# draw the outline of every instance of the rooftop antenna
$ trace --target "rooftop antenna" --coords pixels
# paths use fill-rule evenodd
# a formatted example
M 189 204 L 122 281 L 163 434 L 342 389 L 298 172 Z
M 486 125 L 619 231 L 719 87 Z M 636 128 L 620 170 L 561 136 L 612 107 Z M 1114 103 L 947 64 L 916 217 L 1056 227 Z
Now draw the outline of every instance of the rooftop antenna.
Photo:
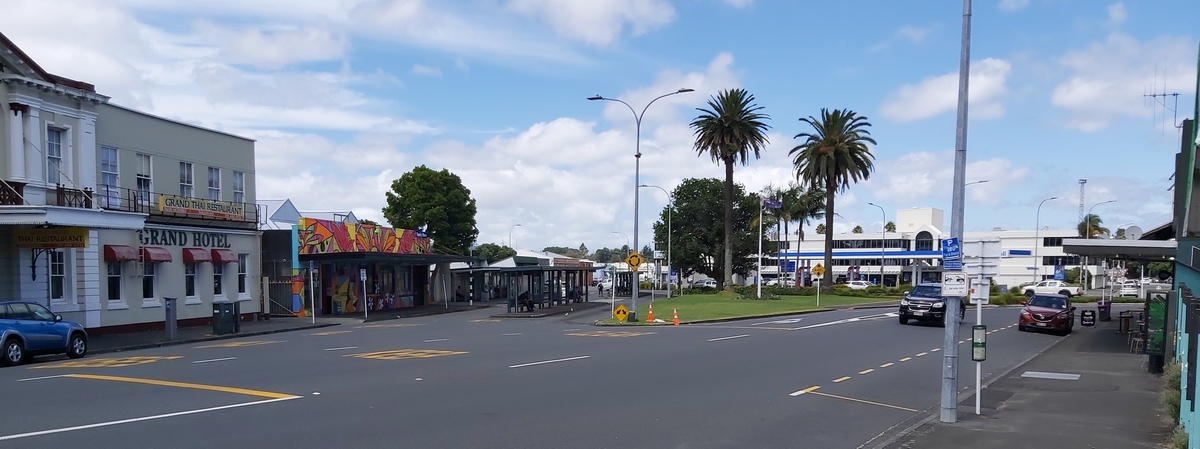
M 1172 113 L 1173 117 L 1172 126 L 1179 130 L 1182 126 L 1178 121 L 1177 115 L 1179 92 L 1167 92 L 1165 84 L 1162 87 L 1162 92 L 1158 91 L 1157 80 L 1157 63 L 1155 67 L 1154 83 L 1148 93 L 1143 95 L 1146 100 L 1147 105 L 1156 108 L 1161 108 L 1162 123 L 1165 124 L 1165 115 L 1168 110 Z M 1154 114 L 1154 126 L 1158 128 L 1158 114 Z M 1168 106 L 1167 101 L 1168 96 L 1172 98 L 1173 105 Z M 1163 134 L 1165 134 L 1165 125 L 1163 129 Z

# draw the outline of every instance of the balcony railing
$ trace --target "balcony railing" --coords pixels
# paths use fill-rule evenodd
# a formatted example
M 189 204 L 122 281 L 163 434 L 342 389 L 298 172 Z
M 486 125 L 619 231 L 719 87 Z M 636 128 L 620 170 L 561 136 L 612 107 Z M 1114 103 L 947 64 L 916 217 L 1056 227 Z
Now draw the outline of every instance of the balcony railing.
M 0 205 L 24 205 L 24 188 L 26 184 L 22 182 L 8 181 L 0 184 Z
M 93 190 L 86 188 L 81 190 L 77 189 L 71 189 L 59 184 L 53 192 L 54 200 L 47 198 L 47 204 L 65 207 L 70 207 L 90 209 L 93 207 Z
M 255 204 L 208 200 L 182 197 L 176 195 L 156 193 L 142 190 L 108 186 L 100 186 L 94 196 L 96 202 L 102 209 L 142 213 L 158 216 L 232 222 L 257 223 L 258 211 Z

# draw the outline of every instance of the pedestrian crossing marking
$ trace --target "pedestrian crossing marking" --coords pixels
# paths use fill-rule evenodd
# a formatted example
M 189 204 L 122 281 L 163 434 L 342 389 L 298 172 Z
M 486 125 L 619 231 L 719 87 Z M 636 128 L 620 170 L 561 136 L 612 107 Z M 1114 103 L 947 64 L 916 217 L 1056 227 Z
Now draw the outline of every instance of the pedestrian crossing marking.
M 94 358 L 61 362 L 52 364 L 28 367 L 31 369 L 75 368 L 109 368 L 126 367 L 147 364 L 165 360 L 172 360 L 182 358 L 182 356 L 132 356 L 130 357 Z
M 309 335 L 320 336 L 334 335 L 338 334 L 349 333 L 353 331 L 345 330 L 338 330 L 334 331 L 328 331 L 313 333 Z
M 196 346 L 195 349 L 216 348 L 231 348 L 256 346 L 283 342 L 282 341 L 266 340 L 252 340 L 250 341 L 235 341 L 206 345 Z
M 351 357 L 378 360 L 398 360 L 418 358 L 428 358 L 466 354 L 469 352 L 461 351 L 433 350 L 421 349 L 399 349 L 395 350 L 382 351 L 354 354 L 348 354 L 344 357 Z
M 630 337 L 654 334 L 654 332 L 619 331 L 604 331 L 591 331 L 568 333 L 564 335 L 570 336 L 593 337 Z

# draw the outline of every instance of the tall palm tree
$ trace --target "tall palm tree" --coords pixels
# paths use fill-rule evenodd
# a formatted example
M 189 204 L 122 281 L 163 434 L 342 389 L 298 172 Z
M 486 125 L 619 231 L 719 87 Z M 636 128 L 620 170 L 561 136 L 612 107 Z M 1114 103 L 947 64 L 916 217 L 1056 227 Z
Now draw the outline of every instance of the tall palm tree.
M 811 132 L 798 133 L 795 138 L 805 140 L 788 153 L 793 156 L 797 179 L 811 186 L 819 186 L 825 190 L 825 266 L 830 267 L 832 263 L 834 200 L 837 193 L 844 192 L 853 183 L 868 179 L 873 169 L 873 156 L 867 144 L 877 144 L 869 134 L 867 118 L 847 109 L 832 111 L 822 108 L 820 120 L 811 116 L 799 120 L 812 128 Z M 827 268 L 822 280 L 823 290 L 832 288 L 833 270 Z
M 764 121 L 769 119 L 768 115 L 761 113 L 762 107 L 753 104 L 754 96 L 741 88 L 722 91 L 708 101 L 708 108 L 696 108 L 702 113 L 690 123 L 696 139 L 694 149 L 701 155 L 709 154 L 715 162 L 723 163 L 725 167 L 724 194 L 725 199 L 724 222 L 724 269 L 723 278 L 719 280 L 719 287 L 723 288 L 733 279 L 733 210 L 734 194 L 733 167 L 736 162 L 747 164 L 752 153 L 757 160 L 768 143 L 766 132 L 770 127 Z
M 1079 235 L 1086 238 L 1094 238 L 1098 236 L 1109 234 L 1109 229 L 1102 226 L 1103 220 L 1094 214 L 1087 214 L 1083 222 L 1082 220 L 1077 227 Z M 1089 231 L 1091 235 L 1087 235 Z

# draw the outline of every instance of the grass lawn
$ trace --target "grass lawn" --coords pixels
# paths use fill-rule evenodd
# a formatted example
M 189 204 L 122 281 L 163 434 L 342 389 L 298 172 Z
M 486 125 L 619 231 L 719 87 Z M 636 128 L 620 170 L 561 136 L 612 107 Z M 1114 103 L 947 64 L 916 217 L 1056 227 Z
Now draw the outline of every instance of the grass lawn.
M 655 301 L 655 318 L 671 323 L 673 311 L 677 309 L 681 323 L 724 318 L 750 317 L 808 311 L 818 309 L 815 296 L 782 296 L 777 300 L 744 300 L 731 293 L 722 292 L 713 294 L 685 295 L 669 299 L 662 298 Z M 820 295 L 820 309 L 856 304 L 875 303 L 897 300 L 900 298 L 861 297 L 830 295 Z M 638 302 L 638 323 L 626 324 L 648 324 L 643 321 L 648 317 L 649 301 L 647 297 Z M 617 320 L 610 318 L 600 323 L 615 324 Z

